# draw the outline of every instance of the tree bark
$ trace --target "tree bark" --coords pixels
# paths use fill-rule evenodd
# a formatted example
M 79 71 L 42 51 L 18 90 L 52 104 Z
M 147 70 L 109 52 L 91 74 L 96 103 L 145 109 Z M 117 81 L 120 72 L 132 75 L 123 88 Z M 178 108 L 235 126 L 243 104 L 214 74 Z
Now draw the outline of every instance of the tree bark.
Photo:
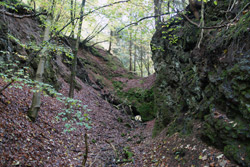
M 40 108 L 41 102 L 41 93 L 42 93 L 40 89 L 38 88 L 37 88 L 33 95 L 32 104 L 28 112 L 28 115 L 32 121 L 35 121 L 38 115 L 38 112 Z M 41 50 L 40 54 L 40 58 L 37 71 L 35 80 L 39 82 L 41 82 L 43 81 L 44 67 L 45 69 L 47 47 L 46 46 Z M 46 21 L 47 25 L 45 29 L 44 34 L 43 42 L 48 42 L 50 38 L 50 30 L 52 23 L 53 17 L 50 13 Z
M 82 27 L 83 19 L 83 11 L 85 4 L 86 0 L 82 0 L 80 15 L 80 20 L 78 29 L 77 38 L 74 51 L 73 52 L 74 56 L 72 66 L 71 72 L 70 85 L 69 96 L 70 98 L 74 98 L 74 94 L 75 82 L 76 71 L 77 63 L 77 55 L 79 47 L 80 40 Z
M 147 54 L 146 59 L 144 62 L 145 69 L 147 70 L 148 76 L 151 75 L 150 70 L 150 58 Z
M 129 57 L 130 55 L 129 62 L 129 71 L 132 71 L 132 33 L 133 32 L 129 31 Z
M 140 57 L 141 61 L 140 59 L 141 63 L 140 61 L 141 65 L 141 77 L 143 77 L 143 52 L 142 39 L 142 34 L 141 32 L 141 36 L 140 47 Z
M 134 44 L 134 69 L 133 69 L 135 73 L 136 71 L 136 67 L 137 55 L 136 50 L 137 52 L 136 48 L 136 44 Z
M 109 47 L 108 51 L 110 54 L 112 47 L 112 40 L 113 32 L 114 31 L 110 30 L 110 34 Z
M 150 57 L 148 55 L 148 61 L 147 59 L 148 63 L 147 66 L 148 76 L 151 75 L 150 70 Z
M 155 28 L 158 29 L 161 27 L 161 12 L 162 0 L 154 0 L 154 10 L 155 16 L 158 16 L 156 17 L 155 18 Z
M 71 0 L 71 9 L 70 14 L 71 18 L 72 30 L 70 36 L 73 37 L 74 37 L 74 27 L 75 29 L 74 20 L 74 16 L 75 18 L 74 11 L 74 0 Z

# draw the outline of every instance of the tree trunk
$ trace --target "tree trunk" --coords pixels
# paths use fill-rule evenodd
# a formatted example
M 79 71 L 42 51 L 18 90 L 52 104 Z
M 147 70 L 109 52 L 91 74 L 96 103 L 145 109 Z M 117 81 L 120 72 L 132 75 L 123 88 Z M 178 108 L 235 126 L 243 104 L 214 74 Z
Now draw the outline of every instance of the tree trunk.
M 151 75 L 150 70 L 150 57 L 148 55 L 148 59 L 147 62 L 148 60 L 147 64 L 148 62 L 147 66 L 148 76 Z
M 32 121 L 35 121 L 38 115 L 38 112 L 40 108 L 41 102 L 41 90 L 38 88 L 37 88 L 33 95 L 32 104 L 28 112 L 28 115 Z M 43 81 L 44 67 L 45 69 L 47 47 L 46 46 L 41 50 L 40 54 L 40 58 L 37 71 L 35 80 L 39 82 L 41 82 Z M 47 17 L 46 23 L 47 23 L 46 29 L 45 27 L 43 42 L 45 42 L 49 41 L 50 37 L 50 29 L 52 24 L 52 20 L 53 18 L 51 14 Z
M 139 61 L 137 61 L 137 63 L 140 71 L 141 73 L 142 69 L 141 65 Z
M 147 54 L 146 58 L 148 58 L 142 62 L 144 62 L 145 69 L 147 70 L 148 76 L 151 75 L 150 70 L 150 58 Z
M 140 61 L 141 65 L 141 77 L 143 77 L 143 56 L 142 47 L 141 45 L 141 49 L 140 53 L 141 51 L 140 55 L 141 63 Z
M 86 0 L 82 0 L 80 15 L 80 20 L 78 29 L 77 38 L 74 51 L 73 53 L 74 55 L 72 66 L 71 72 L 70 85 L 69 96 L 70 98 L 74 98 L 74 94 L 75 82 L 76 71 L 77 63 L 77 55 L 79 47 L 80 40 L 82 27 L 83 19 L 83 9 L 85 5 Z
M 149 56 L 147 55 L 146 54 L 146 59 L 142 62 L 144 62 L 145 69 L 146 69 L 149 77 L 150 73 L 150 69 L 149 71 L 150 66 L 149 62 L 150 64 L 149 60 Z
M 72 30 L 70 36 L 73 37 L 74 37 L 74 30 L 75 26 L 74 25 L 74 21 L 73 21 L 75 16 L 74 15 L 73 11 L 74 13 L 74 0 L 71 0 L 71 9 L 70 13 L 72 24 L 71 22 L 72 26 Z
M 129 64 L 129 71 L 132 71 L 132 33 L 130 30 L 129 35 L 129 57 L 130 55 Z
M 155 28 L 158 29 L 161 27 L 161 15 L 160 17 L 161 13 L 162 0 L 154 0 L 154 10 L 155 16 L 158 16 L 156 17 L 155 18 Z
M 114 31 L 110 30 L 110 34 L 109 47 L 108 51 L 110 54 L 112 47 L 112 40 L 113 32 Z
M 142 39 L 142 34 L 141 32 L 141 36 L 140 47 L 140 55 L 141 63 L 140 61 L 141 65 L 141 77 L 143 77 L 143 52 Z
M 62 10 L 63 5 L 61 5 L 60 9 L 56 17 L 55 16 L 55 20 L 54 23 L 58 22 L 61 16 Z M 64 0 L 60 3 L 64 4 L 65 2 L 65 0 Z
M 135 73 L 136 71 L 136 67 L 137 55 L 136 50 L 137 52 L 136 48 L 136 44 L 134 44 L 134 69 L 133 69 Z

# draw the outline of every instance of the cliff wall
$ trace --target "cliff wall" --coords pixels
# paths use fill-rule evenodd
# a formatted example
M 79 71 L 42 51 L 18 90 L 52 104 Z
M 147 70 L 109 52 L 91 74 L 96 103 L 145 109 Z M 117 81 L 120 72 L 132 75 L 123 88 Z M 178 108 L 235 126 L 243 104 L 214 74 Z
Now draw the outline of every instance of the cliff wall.
M 225 0 L 220 2 L 216 5 L 211 2 L 207 3 L 205 9 L 205 25 L 204 36 L 201 41 L 201 48 L 196 47 L 200 40 L 201 29 L 190 22 L 198 22 L 190 13 L 185 15 L 191 19 L 191 21 L 180 15 L 174 16 L 163 25 L 161 30 L 156 31 L 152 39 L 151 46 L 153 53 L 153 58 L 156 74 L 156 80 L 154 92 L 155 100 L 155 109 L 157 112 L 157 118 L 153 134 L 155 136 L 166 127 L 168 127 L 167 132 L 170 135 L 176 132 L 184 134 L 190 134 L 193 130 L 193 121 L 198 120 L 202 122 L 201 138 L 208 143 L 214 145 L 223 150 L 225 155 L 243 166 L 250 166 L 250 83 L 250 19 L 249 4 L 245 1 L 237 1 L 236 5 L 229 11 L 228 11 L 232 4 Z

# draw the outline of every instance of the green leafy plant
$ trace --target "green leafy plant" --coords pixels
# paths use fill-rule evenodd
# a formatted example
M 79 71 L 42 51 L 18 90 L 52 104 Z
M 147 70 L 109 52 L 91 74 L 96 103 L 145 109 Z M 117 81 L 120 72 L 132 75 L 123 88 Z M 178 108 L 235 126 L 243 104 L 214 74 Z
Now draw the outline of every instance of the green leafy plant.
M 12 87 L 20 89 L 23 89 L 24 85 L 30 88 L 31 92 L 43 91 L 46 97 L 49 95 L 55 97 L 59 101 L 63 103 L 65 107 L 56 117 L 56 121 L 61 121 L 65 122 L 65 127 L 64 132 L 69 132 L 77 129 L 73 127 L 73 125 L 80 126 L 85 126 L 88 130 L 90 127 L 91 121 L 87 113 L 91 111 L 91 110 L 87 108 L 87 105 L 85 105 L 79 100 L 66 97 L 62 94 L 57 92 L 52 86 L 46 83 L 40 82 L 35 81 L 31 79 L 29 74 L 30 72 L 30 68 L 26 66 L 22 67 L 22 63 L 19 61 L 15 61 L 18 59 L 23 61 L 27 61 L 28 56 L 21 55 L 17 53 L 10 53 L 6 51 L 0 51 L 3 57 L 7 55 L 11 55 L 12 57 L 7 64 L 4 60 L 0 60 L 0 76 L 3 80 L 3 81 L 7 83 L 11 83 L 10 89 Z M 67 57 L 71 58 L 73 57 L 72 53 L 70 49 L 66 49 L 65 47 L 52 44 L 46 42 L 42 44 L 42 47 L 47 47 L 50 52 L 54 52 L 58 54 L 64 53 Z M 8 38 L 16 43 L 22 47 L 26 49 L 30 49 L 34 51 L 39 51 L 40 47 L 35 44 L 31 42 L 27 44 L 23 44 L 19 39 L 12 35 L 8 33 Z

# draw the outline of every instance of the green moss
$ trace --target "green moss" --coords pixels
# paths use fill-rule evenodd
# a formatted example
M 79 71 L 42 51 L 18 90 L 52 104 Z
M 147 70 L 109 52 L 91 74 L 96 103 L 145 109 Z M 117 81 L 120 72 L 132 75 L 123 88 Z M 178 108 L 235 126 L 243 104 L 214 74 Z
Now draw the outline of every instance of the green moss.
M 153 138 L 157 136 L 158 134 L 159 136 L 159 134 L 165 127 L 159 119 L 158 118 L 155 122 L 155 123 L 153 130 L 152 135 Z
M 117 92 L 122 90 L 124 86 L 124 84 L 120 81 L 112 81 L 112 83 Z
M 148 102 L 146 102 L 142 104 L 138 107 L 138 110 L 141 116 L 143 121 L 149 121 L 155 118 L 156 116 L 156 112 L 154 110 L 154 103 L 153 101 L 151 102 L 146 103 Z
M 57 75 L 58 75 L 56 70 L 53 67 L 51 63 L 51 59 L 50 61 L 51 58 L 48 58 L 47 62 L 46 60 L 44 75 L 44 82 L 49 84 L 52 85 L 53 85 L 53 87 L 57 90 L 59 90 L 61 85 L 60 84 L 58 81 Z
M 227 29 L 222 29 L 220 32 L 216 31 L 218 32 L 216 36 L 209 41 L 209 46 L 212 46 L 215 44 L 220 47 L 223 45 L 223 47 L 227 47 L 232 40 L 240 39 L 244 39 L 246 36 L 249 30 L 248 31 L 250 19 L 250 12 L 249 12 L 241 17 L 240 18 L 238 23 L 234 25 L 232 25 Z M 212 47 L 211 47 L 211 49 L 215 49 Z M 221 40 L 223 39 L 224 41 Z
M 202 127 L 203 136 L 205 140 L 221 149 L 225 148 L 224 150 L 227 155 L 243 166 L 249 166 L 249 155 L 250 149 L 248 144 L 250 136 L 250 128 L 249 124 L 250 118 L 250 105 L 249 101 L 250 97 L 250 57 L 247 48 L 240 47 L 250 44 L 246 37 L 249 37 L 249 33 L 250 11 L 243 15 L 239 15 L 239 21 L 217 30 L 206 30 L 202 42 L 201 50 L 197 50 L 196 46 L 200 35 L 200 30 L 194 27 L 187 22 L 183 22 L 181 29 L 173 29 L 177 25 L 172 25 L 167 28 L 156 33 L 152 40 L 152 45 L 160 48 L 164 48 L 164 51 L 152 50 L 157 76 L 155 84 L 154 99 L 155 100 L 154 107 L 157 112 L 157 118 L 153 132 L 153 136 L 157 135 L 163 128 L 167 128 L 167 134 L 171 135 L 177 132 L 183 134 L 188 134 L 192 132 L 192 119 L 197 118 L 203 122 Z M 206 9 L 207 26 L 212 26 L 220 24 L 222 17 L 226 16 L 219 11 L 228 9 L 229 1 L 223 1 L 215 8 L 209 5 Z M 165 35 L 175 34 L 179 37 L 176 45 L 170 45 L 169 39 L 158 39 L 163 30 Z M 238 3 L 237 8 L 241 9 L 248 3 L 243 1 Z M 204 48 L 204 53 L 200 52 Z M 185 55 L 189 55 L 185 60 Z M 212 21 L 208 20 L 212 17 Z M 234 60 L 231 60 L 232 56 Z
M 228 158 L 236 160 L 237 163 L 243 166 L 250 166 L 250 145 L 248 144 L 244 145 L 237 143 L 231 143 L 230 145 L 226 145 L 224 148 L 224 152 L 225 156 L 230 157 Z
M 98 57 L 102 57 L 102 56 L 98 50 L 99 49 L 97 49 L 93 47 L 92 48 L 91 46 L 90 51 L 93 55 Z
M 123 92 L 124 85 L 125 84 L 119 81 L 113 81 L 112 83 L 116 90 L 116 95 L 124 102 L 128 104 L 126 105 L 133 106 L 134 106 L 141 116 L 142 117 L 142 121 L 148 121 L 154 119 L 156 116 L 156 112 L 154 108 L 154 94 L 153 89 L 146 90 L 139 88 L 132 88 L 125 92 L 124 90 Z

